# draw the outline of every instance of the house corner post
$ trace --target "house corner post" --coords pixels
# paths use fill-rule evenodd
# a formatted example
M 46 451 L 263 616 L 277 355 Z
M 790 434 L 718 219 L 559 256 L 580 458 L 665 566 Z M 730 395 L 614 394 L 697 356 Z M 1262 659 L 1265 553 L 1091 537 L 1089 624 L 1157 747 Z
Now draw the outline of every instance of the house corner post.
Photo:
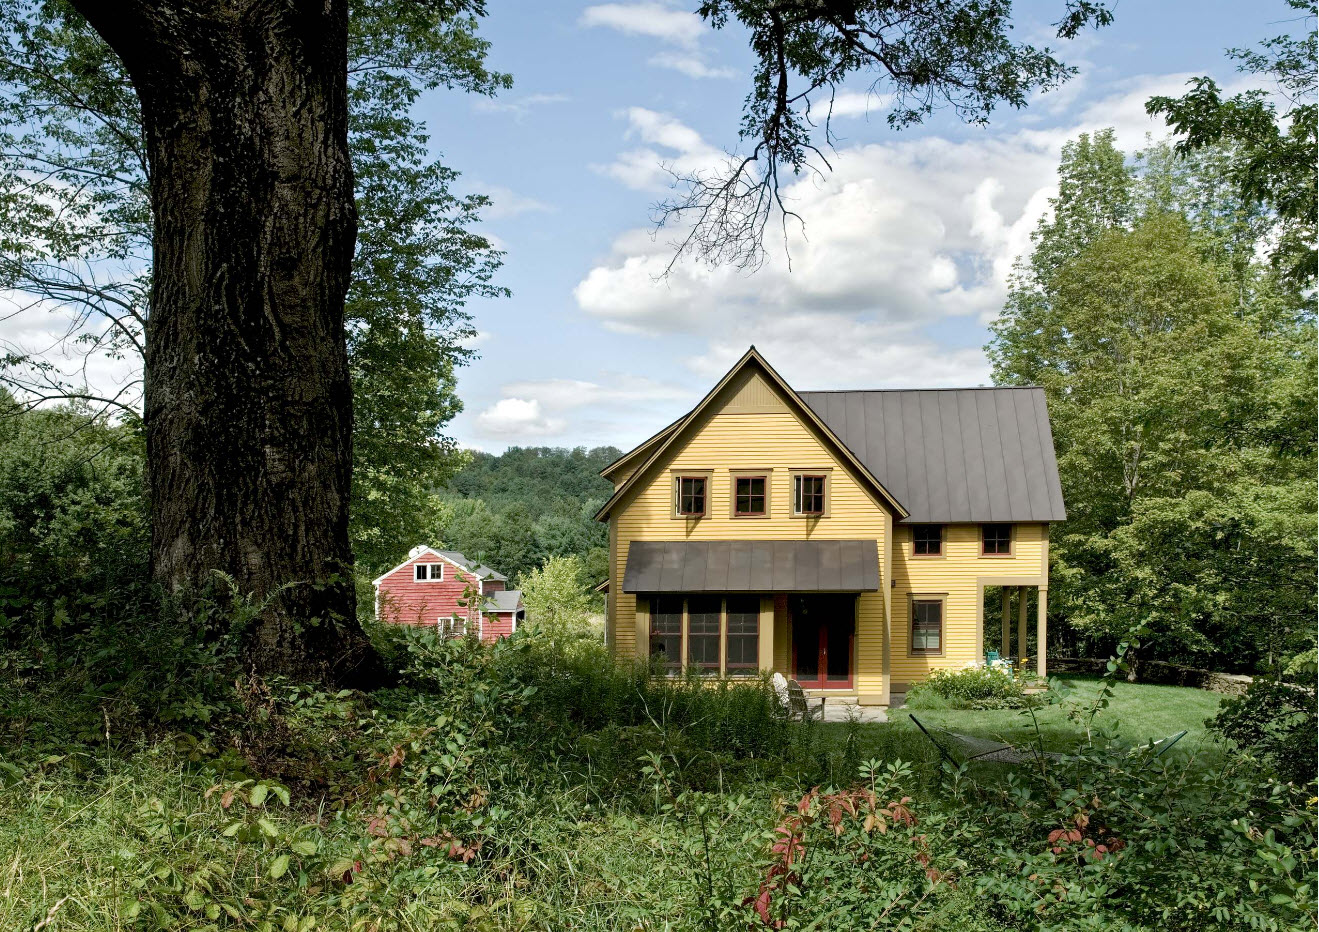
M 763 674 L 773 673 L 774 663 L 774 598 L 762 596 L 760 600 L 759 619 L 758 662 L 759 671 Z

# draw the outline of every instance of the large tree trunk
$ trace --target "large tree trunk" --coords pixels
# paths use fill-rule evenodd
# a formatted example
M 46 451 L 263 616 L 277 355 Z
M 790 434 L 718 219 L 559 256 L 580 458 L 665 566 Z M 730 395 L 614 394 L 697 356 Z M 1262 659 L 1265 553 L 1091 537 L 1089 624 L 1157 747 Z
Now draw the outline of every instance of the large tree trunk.
M 146 345 L 145 407 L 154 573 L 170 591 L 186 592 L 208 583 L 214 569 L 232 574 L 242 592 L 266 598 L 286 585 L 248 634 L 248 659 L 257 671 L 344 681 L 370 655 L 357 622 L 348 531 L 352 413 L 343 312 L 357 227 L 347 137 L 347 0 L 134 0 L 113 4 L 76 0 L 75 5 L 123 59 L 141 101 L 150 167 L 154 230 L 154 276 Z

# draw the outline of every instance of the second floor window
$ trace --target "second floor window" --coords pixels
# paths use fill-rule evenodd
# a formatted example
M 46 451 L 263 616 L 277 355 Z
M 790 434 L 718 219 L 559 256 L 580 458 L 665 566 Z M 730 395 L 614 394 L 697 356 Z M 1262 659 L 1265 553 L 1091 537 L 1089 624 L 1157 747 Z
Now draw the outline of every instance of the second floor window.
M 822 475 L 796 475 L 794 479 L 794 512 L 799 515 L 823 515 L 825 508 L 825 487 L 826 477 Z
M 442 564 L 415 564 L 415 580 L 420 581 L 435 580 L 437 581 L 442 579 Z
M 735 505 L 734 512 L 735 516 L 764 516 L 766 512 L 766 478 L 762 476 L 735 477 L 734 501 Z
M 919 556 L 933 556 L 942 554 L 942 547 L 943 529 L 941 525 L 915 525 L 913 529 L 913 554 Z
M 1011 555 L 1011 524 L 987 524 L 982 526 L 982 555 Z
M 706 511 L 706 478 L 701 476 L 681 476 L 676 479 L 677 485 L 677 510 L 680 515 L 689 516 L 703 516 Z

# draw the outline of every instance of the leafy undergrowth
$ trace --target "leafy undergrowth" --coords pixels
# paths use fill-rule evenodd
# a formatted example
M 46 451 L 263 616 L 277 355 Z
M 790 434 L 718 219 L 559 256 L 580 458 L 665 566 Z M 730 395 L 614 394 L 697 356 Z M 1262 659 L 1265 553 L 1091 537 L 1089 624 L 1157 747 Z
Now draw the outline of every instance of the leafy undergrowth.
M 7 707 L 29 710 L 22 745 L 6 729 L 0 793 L 0 929 L 88 929 L 509 929 L 1290 929 L 1313 928 L 1315 824 L 1304 790 L 1279 782 L 1245 756 L 1208 768 L 1177 752 L 1160 758 L 1105 731 L 1105 711 L 1087 695 L 1072 710 L 1074 757 L 1030 766 L 962 769 L 942 764 L 909 727 L 844 725 L 834 730 L 785 722 L 766 682 L 719 687 L 649 678 L 643 670 L 614 666 L 595 645 L 555 645 L 528 633 L 491 649 L 408 631 L 389 645 L 400 685 L 373 693 L 326 694 L 285 683 L 242 680 L 202 723 L 134 729 L 105 714 L 100 733 L 88 736 L 94 692 L 34 728 L 31 701 L 6 696 Z M 76 733 L 56 742 L 58 723 L 81 722 Z

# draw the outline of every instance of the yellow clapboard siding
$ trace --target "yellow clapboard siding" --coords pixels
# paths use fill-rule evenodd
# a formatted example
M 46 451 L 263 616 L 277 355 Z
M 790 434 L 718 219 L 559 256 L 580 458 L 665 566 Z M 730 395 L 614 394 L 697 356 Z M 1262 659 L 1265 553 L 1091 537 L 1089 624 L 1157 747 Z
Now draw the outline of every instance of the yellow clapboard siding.
M 665 463 L 658 464 L 610 519 L 617 522 L 617 544 L 613 579 L 621 583 L 631 540 L 702 540 L 875 539 L 883 553 L 883 510 L 873 497 L 803 421 L 765 388 L 736 385 L 730 393 L 733 405 L 705 418 Z M 829 470 L 829 515 L 821 518 L 792 517 L 792 469 L 818 469 Z M 674 519 L 672 490 L 673 472 L 686 470 L 710 472 L 708 516 L 698 519 Z M 764 518 L 735 518 L 731 516 L 734 472 L 768 470 L 769 516 Z M 636 598 L 618 589 L 616 607 L 616 649 L 621 656 L 636 656 Z M 866 599 L 857 633 L 859 650 L 873 638 L 877 657 L 883 628 L 882 599 L 876 608 Z M 749 398 L 755 405 L 742 406 Z
M 901 528 L 894 534 L 892 679 L 896 682 L 918 682 L 934 669 L 957 668 L 982 659 L 977 629 L 977 599 L 981 597 L 980 581 L 987 578 L 1010 577 L 1039 577 L 1043 574 L 1045 530 L 1042 524 L 1014 525 L 1011 557 L 986 557 L 980 555 L 980 525 L 946 525 L 942 557 L 913 557 L 910 528 Z M 946 594 L 943 656 L 909 656 L 910 630 L 909 595 L 914 594 Z

